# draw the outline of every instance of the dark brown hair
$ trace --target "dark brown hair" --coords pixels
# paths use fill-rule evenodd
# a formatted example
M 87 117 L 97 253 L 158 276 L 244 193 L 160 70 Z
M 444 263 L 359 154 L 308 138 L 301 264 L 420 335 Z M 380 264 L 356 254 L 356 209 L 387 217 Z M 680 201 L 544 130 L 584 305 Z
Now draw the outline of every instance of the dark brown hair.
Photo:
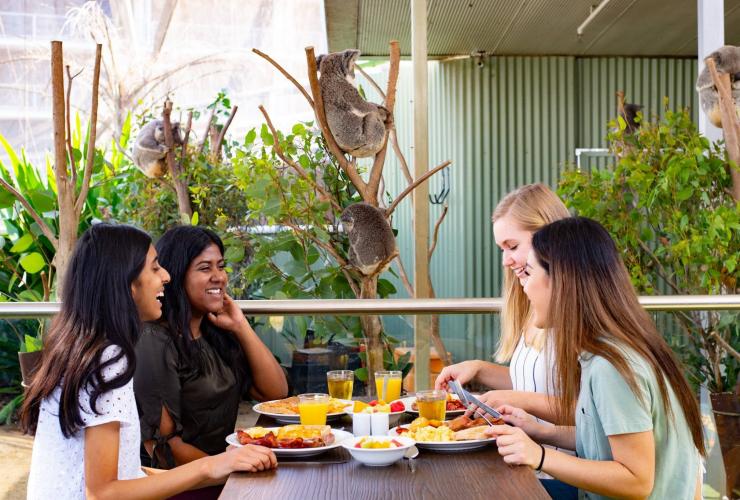
M 35 374 L 26 395 L 21 414 L 21 423 L 25 432 L 35 433 L 42 400 L 53 393 L 57 387 L 61 387 L 58 412 L 61 430 L 65 438 L 74 435 L 83 425 L 79 402 L 79 390 L 88 390 L 90 395 L 90 408 L 95 412 L 98 398 L 106 392 L 123 386 L 131 380 L 135 369 L 134 346 L 142 327 L 130 287 L 143 269 L 151 239 L 145 232 L 130 226 L 101 223 L 90 227 L 78 241 L 64 279 L 64 298 L 60 312 L 54 319 L 48 333 L 45 337 L 41 365 Z M 127 362 L 125 372 L 106 381 L 102 375 L 104 369 L 124 358 Z M 102 362 L 103 351 L 110 345 L 120 346 L 120 351 L 112 358 Z
M 622 349 L 626 348 L 644 359 L 654 372 L 660 391 L 660 396 L 667 415 L 675 422 L 676 409 L 671 407 L 668 384 L 672 387 L 688 425 L 696 448 L 705 456 L 701 419 L 697 402 L 673 353 L 638 300 L 626 268 L 610 235 L 598 222 L 582 217 L 573 217 L 551 223 L 534 234 L 532 244 L 537 260 L 549 275 L 551 287 L 548 324 L 554 340 L 558 395 L 556 410 L 558 422 L 574 422 L 575 403 L 580 390 L 580 368 L 578 357 L 584 351 L 604 358 L 618 370 L 638 398 L 643 399 L 635 378 Z

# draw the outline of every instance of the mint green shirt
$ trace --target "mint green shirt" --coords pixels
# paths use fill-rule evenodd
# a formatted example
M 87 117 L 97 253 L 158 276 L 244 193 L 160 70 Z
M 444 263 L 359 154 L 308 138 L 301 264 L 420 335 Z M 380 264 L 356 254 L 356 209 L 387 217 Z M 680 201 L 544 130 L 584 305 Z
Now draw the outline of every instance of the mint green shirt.
M 612 364 L 602 357 L 584 353 L 580 356 L 581 374 L 581 388 L 576 409 L 576 449 L 579 457 L 592 460 L 613 460 L 608 436 L 649 431 L 653 431 L 655 442 L 655 475 L 654 488 L 648 499 L 693 500 L 699 472 L 699 455 L 694 443 L 681 407 L 670 385 L 668 385 L 671 405 L 675 422 L 666 415 L 655 375 L 649 364 L 640 356 L 632 352 L 627 354 L 627 359 L 635 375 L 637 384 L 644 397 L 644 402 L 637 398 L 623 377 Z M 579 490 L 579 498 L 602 499 L 606 497 Z

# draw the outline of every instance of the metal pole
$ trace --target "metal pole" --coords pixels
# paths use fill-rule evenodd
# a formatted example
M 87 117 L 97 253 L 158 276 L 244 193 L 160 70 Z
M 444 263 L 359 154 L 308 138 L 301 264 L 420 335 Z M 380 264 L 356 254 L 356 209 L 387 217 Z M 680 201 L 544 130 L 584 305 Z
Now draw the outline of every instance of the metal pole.
M 428 171 L 428 110 L 427 93 L 428 89 L 427 74 L 427 0 L 411 0 L 413 85 L 414 144 L 413 151 L 414 174 L 417 180 Z M 414 200 L 414 282 L 416 299 L 428 298 L 430 294 L 427 278 L 429 272 L 428 265 L 429 218 L 428 195 L 428 182 L 420 184 L 413 192 Z M 429 388 L 429 368 L 431 325 L 431 316 L 417 315 L 414 319 L 414 335 L 415 357 L 414 365 L 416 390 Z
M 724 45 L 724 0 L 697 0 L 698 40 L 698 73 L 700 74 L 704 67 L 704 59 L 713 51 Z M 699 132 L 713 142 L 722 139 L 722 129 L 715 127 L 699 105 Z

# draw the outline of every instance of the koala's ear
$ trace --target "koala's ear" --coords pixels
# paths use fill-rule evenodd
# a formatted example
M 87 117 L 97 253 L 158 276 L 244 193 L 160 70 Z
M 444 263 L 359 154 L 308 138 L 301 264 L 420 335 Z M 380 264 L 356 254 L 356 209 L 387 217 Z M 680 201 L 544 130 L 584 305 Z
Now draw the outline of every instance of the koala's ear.
M 342 67 L 346 73 L 353 71 L 355 61 L 361 54 L 359 50 L 353 49 L 346 49 L 342 54 Z
M 321 63 L 326 56 L 325 54 L 322 54 L 316 57 L 316 62 L 317 70 L 319 70 L 320 72 Z

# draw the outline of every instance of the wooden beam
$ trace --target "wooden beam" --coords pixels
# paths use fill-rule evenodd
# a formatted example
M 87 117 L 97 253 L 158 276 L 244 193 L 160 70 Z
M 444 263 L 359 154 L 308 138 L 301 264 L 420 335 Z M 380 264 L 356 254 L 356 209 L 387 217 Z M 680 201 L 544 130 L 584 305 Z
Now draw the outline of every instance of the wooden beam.
M 413 127 L 414 149 L 413 166 L 415 179 L 420 179 L 427 173 L 429 160 L 428 155 L 428 111 L 427 44 L 427 0 L 411 0 L 413 88 Z M 428 276 L 429 270 L 428 247 L 429 243 L 429 220 L 428 183 L 420 183 L 413 192 L 414 200 L 414 270 L 415 298 L 428 298 L 430 294 L 429 281 L 420 277 Z M 431 316 L 418 315 L 414 317 L 415 375 L 416 390 L 429 388 L 429 364 L 431 331 L 432 327 Z

